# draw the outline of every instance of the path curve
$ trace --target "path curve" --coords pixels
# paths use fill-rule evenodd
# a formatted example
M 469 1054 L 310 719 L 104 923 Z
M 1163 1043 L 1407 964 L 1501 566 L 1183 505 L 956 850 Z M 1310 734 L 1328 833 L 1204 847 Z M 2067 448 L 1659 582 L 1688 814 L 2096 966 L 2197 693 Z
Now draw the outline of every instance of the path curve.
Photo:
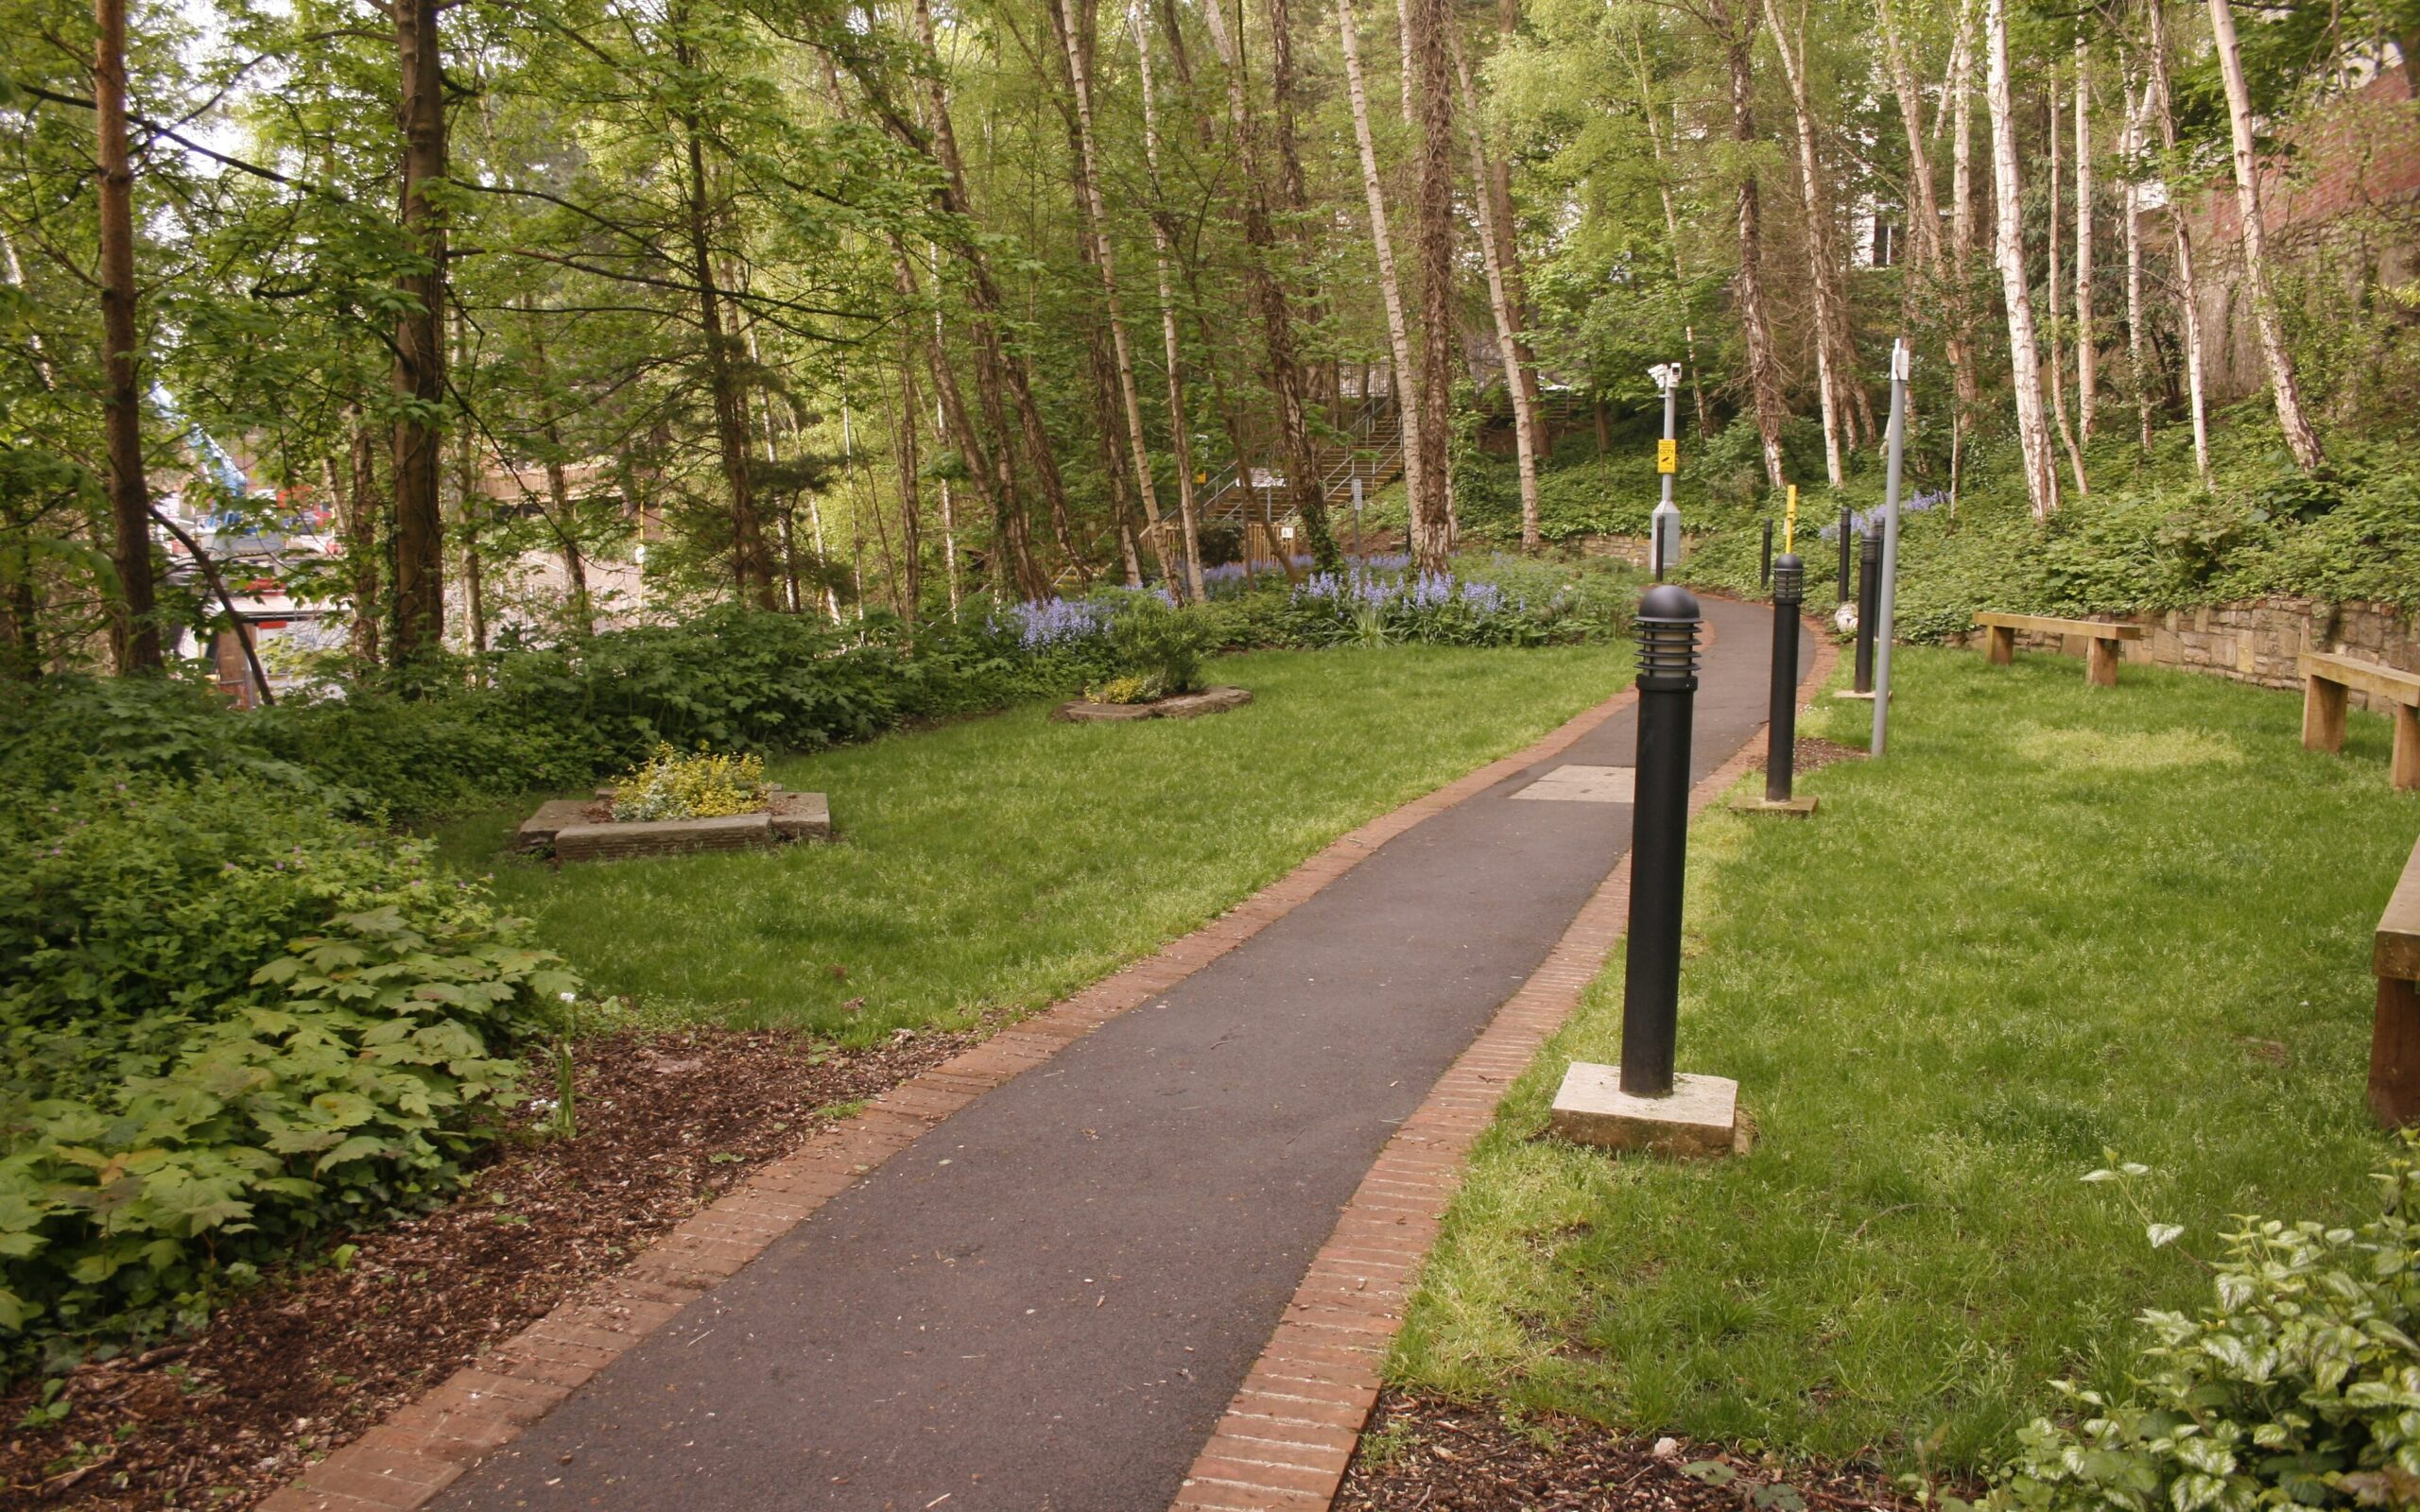
M 960 1109 L 817 1211 L 446 1489 L 434 1504 L 452 1509 L 722 1507 L 1127 1512 L 1167 1505 L 1350 1197 L 1397 1125 L 1539 964 L 1628 848 L 1631 808 L 1617 803 L 1520 800 L 1514 796 L 1555 766 L 1632 765 L 1634 703 L 1552 754 L 1409 829 L 1233 951 Z M 1693 780 L 1715 770 L 1762 726 L 1771 622 L 1762 605 L 1706 603 L 1715 632 L 1696 705 Z

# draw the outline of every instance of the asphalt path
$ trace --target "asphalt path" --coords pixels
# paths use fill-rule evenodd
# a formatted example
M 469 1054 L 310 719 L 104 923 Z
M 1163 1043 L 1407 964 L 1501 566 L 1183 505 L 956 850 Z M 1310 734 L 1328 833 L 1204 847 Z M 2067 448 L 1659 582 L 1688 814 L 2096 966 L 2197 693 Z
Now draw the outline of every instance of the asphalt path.
M 1178 985 L 969 1105 L 822 1208 L 448 1489 L 441 1508 L 844 1509 L 855 1512 L 1154 1512 L 1167 1506 L 1352 1194 L 1395 1127 L 1544 958 L 1630 844 L 1632 808 L 1623 802 L 1516 800 L 1513 795 L 1559 766 L 1633 765 L 1637 731 L 1634 704 L 1565 749 L 1405 832 L 1275 922 Z M 1714 636 L 1694 706 L 1693 778 L 1712 772 L 1764 722 L 1771 622 L 1762 606 L 1707 601 Z

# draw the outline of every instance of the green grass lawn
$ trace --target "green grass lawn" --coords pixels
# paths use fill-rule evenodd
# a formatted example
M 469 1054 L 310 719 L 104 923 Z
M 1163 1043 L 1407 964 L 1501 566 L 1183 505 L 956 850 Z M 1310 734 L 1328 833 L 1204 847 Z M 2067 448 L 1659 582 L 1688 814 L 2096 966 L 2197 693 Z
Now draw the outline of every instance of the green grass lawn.
M 2214 1255 L 2232 1213 L 2351 1219 L 2376 1211 L 2367 1177 L 2389 1145 L 2364 1110 L 2372 930 L 2420 828 L 2420 797 L 2388 791 L 2384 720 L 2358 715 L 2344 758 L 2300 750 L 2298 697 L 2129 665 L 2119 690 L 2085 689 L 2076 661 L 2038 655 L 1989 670 L 1975 652 L 1901 651 L 1890 759 L 1835 765 L 1803 782 L 1824 804 L 1809 823 L 1754 820 L 1714 810 L 1695 827 L 1680 1067 L 1736 1077 L 1761 1136 L 1753 1154 L 1708 1164 L 1609 1158 L 1534 1138 L 1566 1063 L 1618 1058 L 1620 960 L 1511 1095 L 1478 1151 L 1390 1366 L 1398 1383 L 1790 1452 L 1970 1469 L 2012 1448 L 2012 1430 L 2050 1406 L 2049 1377 L 2121 1383 L 2138 1310 L 2205 1306 L 2208 1287 L 2187 1250 Z M 2154 1169 L 2139 1189 L 2152 1216 L 2188 1227 L 2175 1247 L 2152 1251 L 2141 1221 L 2111 1186 L 2081 1182 L 2107 1149 Z M 1857 710 L 1808 730 L 1862 743 L 1867 709 Z
M 1238 712 L 1199 719 L 1119 725 L 1052 725 L 1043 705 L 772 764 L 774 782 L 829 794 L 840 843 L 761 851 L 575 866 L 558 869 L 501 853 L 527 802 L 478 816 L 441 831 L 442 853 L 458 869 L 493 872 L 496 895 L 584 973 L 593 992 L 629 996 L 643 1018 L 795 1026 L 861 1043 L 899 1026 L 959 1025 L 988 1010 L 1033 1008 L 1076 989 L 1211 919 L 1354 826 L 1532 740 L 1628 683 L 1633 655 L 1616 644 L 1478 651 L 1410 645 L 1371 650 L 1263 653 L 1217 661 L 1213 679 L 1251 687 L 1257 701 Z

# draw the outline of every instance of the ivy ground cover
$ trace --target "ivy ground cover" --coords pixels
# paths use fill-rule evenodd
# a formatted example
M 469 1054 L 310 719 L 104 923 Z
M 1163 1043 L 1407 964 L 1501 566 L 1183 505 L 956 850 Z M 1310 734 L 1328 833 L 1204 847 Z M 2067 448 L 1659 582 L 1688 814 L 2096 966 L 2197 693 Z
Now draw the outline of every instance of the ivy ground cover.
M 2371 931 L 2420 828 L 2420 797 L 2388 790 L 2384 720 L 2359 716 L 2343 758 L 2303 752 L 2295 696 L 2133 666 L 2117 691 L 2085 688 L 2072 659 L 2022 655 L 2014 669 L 1986 669 L 1974 652 L 1903 649 L 1890 758 L 1832 765 L 1802 782 L 1824 804 L 1812 822 L 1782 825 L 1711 810 L 1694 828 L 1679 1057 L 1682 1069 L 1737 1077 L 1759 1135 L 1754 1153 L 1709 1164 L 1615 1159 L 1538 1139 L 1556 1082 L 1570 1060 L 1619 1058 L 1620 959 L 1510 1095 L 1456 1200 L 1389 1368 L 1403 1390 L 1580 1415 L 1637 1435 L 1675 1434 L 1794 1455 L 1876 1456 L 1894 1471 L 1986 1469 L 2014 1450 L 2024 1422 L 2057 1406 L 2053 1377 L 2111 1390 L 2140 1370 L 2141 1309 L 2202 1310 L 2234 1214 L 2356 1223 L 2377 1211 L 2371 1181 L 2393 1147 L 2362 1107 L 2372 998 Z M 2112 1152 L 2150 1169 L 2128 1192 L 2082 1179 Z M 1861 744 L 1866 709 L 1804 730 Z M 2184 1230 L 2154 1249 L 2145 1219 Z
M 1494 649 L 1406 645 L 1319 652 L 1268 652 L 1220 659 L 1210 676 L 1254 691 L 1254 704 L 1214 718 L 1093 726 L 1050 724 L 1046 704 L 769 765 L 770 781 L 830 794 L 839 843 L 555 869 L 500 854 L 522 808 L 498 809 L 442 830 L 441 850 L 457 868 L 493 873 L 496 896 L 579 970 L 595 993 L 626 997 L 644 1019 L 797 1028 L 864 1044 L 903 1027 L 963 1027 L 987 1011 L 1018 1011 L 1051 1002 L 1211 919 L 1354 826 L 1534 739 L 1626 685 L 1633 657 L 1626 644 Z

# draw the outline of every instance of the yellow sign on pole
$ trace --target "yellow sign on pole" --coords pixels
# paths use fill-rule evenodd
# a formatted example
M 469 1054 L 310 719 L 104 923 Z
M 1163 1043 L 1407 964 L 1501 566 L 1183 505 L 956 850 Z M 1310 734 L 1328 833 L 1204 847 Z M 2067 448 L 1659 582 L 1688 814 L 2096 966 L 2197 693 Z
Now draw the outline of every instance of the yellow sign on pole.
M 1794 484 L 1788 487 L 1783 549 L 1786 555 L 1793 550 L 1795 519 L 1797 511 L 1798 498 L 1798 488 Z
M 1662 438 L 1657 441 L 1657 471 L 1661 473 L 1675 473 L 1677 470 L 1677 440 L 1672 438 Z

